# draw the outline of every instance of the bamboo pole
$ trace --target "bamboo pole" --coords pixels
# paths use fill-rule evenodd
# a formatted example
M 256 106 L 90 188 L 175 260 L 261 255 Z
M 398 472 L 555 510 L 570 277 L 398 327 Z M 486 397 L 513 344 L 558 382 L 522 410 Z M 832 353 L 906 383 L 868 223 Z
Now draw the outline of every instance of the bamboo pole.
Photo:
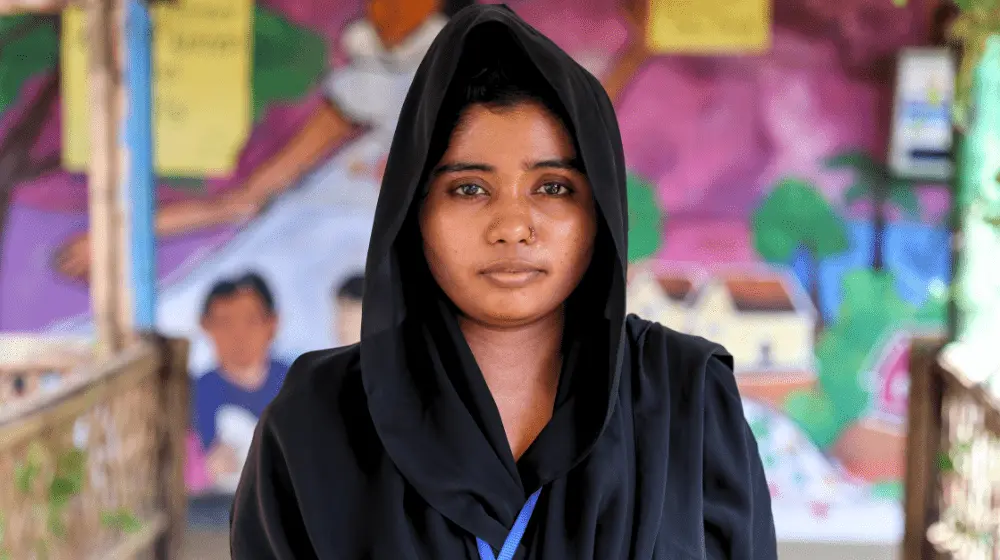
M 120 56 L 121 0 L 85 0 L 85 13 L 88 38 L 88 76 L 91 132 L 89 174 L 89 198 L 91 269 L 90 287 L 92 308 L 97 337 L 97 359 L 108 359 L 124 346 L 128 322 L 127 304 L 122 292 L 125 262 L 124 239 L 124 199 L 122 195 L 122 172 L 119 133 L 121 110 L 121 75 Z

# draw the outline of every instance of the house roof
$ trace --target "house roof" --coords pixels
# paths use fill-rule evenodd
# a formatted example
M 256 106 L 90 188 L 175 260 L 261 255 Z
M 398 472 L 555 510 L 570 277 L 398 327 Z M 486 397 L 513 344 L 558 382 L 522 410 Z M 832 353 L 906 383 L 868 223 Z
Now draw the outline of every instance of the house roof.
M 681 302 L 687 300 L 694 290 L 695 286 L 694 282 L 689 278 L 676 275 L 666 275 L 662 276 L 658 276 L 656 280 L 666 296 L 675 301 Z
M 719 286 L 729 294 L 735 308 L 740 312 L 777 313 L 815 313 L 812 303 L 795 276 L 769 265 L 709 271 L 698 267 L 675 267 L 668 270 L 649 271 L 645 281 L 651 281 L 658 287 L 663 296 L 676 303 L 689 306 L 694 306 L 708 285 Z
M 794 312 L 796 308 L 791 296 L 788 291 L 786 283 L 781 277 L 764 277 L 756 278 L 748 277 L 734 277 L 724 280 L 724 285 L 731 297 L 736 309 L 742 312 Z

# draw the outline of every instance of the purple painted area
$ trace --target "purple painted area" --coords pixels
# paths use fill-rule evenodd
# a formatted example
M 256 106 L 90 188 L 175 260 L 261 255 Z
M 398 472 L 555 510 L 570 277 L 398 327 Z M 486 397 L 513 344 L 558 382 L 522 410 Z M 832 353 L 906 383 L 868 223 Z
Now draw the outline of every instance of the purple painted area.
M 65 237 L 85 226 L 86 218 L 85 214 L 44 211 L 16 204 L 12 207 L 3 241 L 2 261 L 0 269 L 0 331 L 28 331 L 40 329 L 51 322 L 83 311 L 88 307 L 89 296 L 87 287 L 83 284 L 67 281 L 56 275 L 50 263 L 53 248 Z
M 757 260 L 756 254 L 750 242 L 747 220 L 743 218 L 735 218 L 696 216 L 679 216 L 669 220 L 666 229 L 664 246 L 656 260 L 664 262 L 675 262 L 706 264 L 724 264 L 753 262 Z
M 84 176 L 59 171 L 19 185 L 16 189 L 9 219 L 1 242 L 3 261 L 0 268 L 0 331 L 9 330 L 29 331 L 43 329 L 54 321 L 86 312 L 88 307 L 88 293 L 85 284 L 68 280 L 55 273 L 51 265 L 53 256 L 61 246 L 86 229 L 87 185 Z M 299 104 L 273 107 L 253 131 L 241 156 L 235 173 L 230 177 L 205 181 L 205 194 L 217 194 L 240 184 L 255 167 L 275 153 L 301 125 L 318 100 L 314 95 Z M 217 228 L 160 240 L 158 244 L 158 270 L 161 280 L 186 263 L 210 251 L 230 238 L 234 228 Z M 193 196 L 161 184 L 158 191 L 158 202 L 165 203 Z M 47 126 L 43 141 L 58 143 L 60 129 L 57 116 Z
M 364 0 L 261 0 L 257 2 L 263 7 L 281 13 L 292 22 L 319 32 L 330 38 L 335 38 L 345 25 L 361 15 L 364 10 Z
M 43 80 L 43 76 L 36 76 L 25 81 L 21 91 L 19 98 L 8 107 L 7 111 L 0 115 L 0 138 L 5 138 L 14 122 L 31 104 L 38 96 L 41 90 Z
M 607 54 L 614 53 L 624 46 L 627 38 L 627 29 L 618 7 L 621 2 L 617 0 L 593 0 L 586 2 L 575 0 L 527 0 L 508 3 L 518 14 L 569 53 L 576 55 L 590 51 L 601 51 Z
M 59 212 L 36 209 L 22 204 L 15 204 L 11 210 L 8 232 L 3 240 L 3 258 L 0 269 L 0 331 L 33 331 L 42 329 L 56 321 L 89 312 L 89 289 L 86 284 L 67 280 L 56 273 L 51 265 L 52 257 L 64 241 L 84 230 L 87 224 L 86 214 L 81 212 Z M 175 237 L 158 245 L 158 268 L 161 278 L 168 276 L 184 265 L 186 260 L 209 252 L 229 239 L 233 232 L 231 228 L 218 228 L 193 234 Z

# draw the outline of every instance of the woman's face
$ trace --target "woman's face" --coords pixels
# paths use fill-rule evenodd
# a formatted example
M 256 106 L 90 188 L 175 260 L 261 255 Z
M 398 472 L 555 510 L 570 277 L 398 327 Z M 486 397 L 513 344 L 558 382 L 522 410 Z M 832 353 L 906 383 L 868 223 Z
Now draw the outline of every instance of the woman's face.
M 582 278 L 590 264 L 596 232 L 596 211 L 590 185 L 579 168 L 572 140 L 563 125 L 539 103 L 522 103 L 510 108 L 498 109 L 475 105 L 466 110 L 451 138 L 449 147 L 431 175 L 428 193 L 420 212 L 420 225 L 426 257 L 433 277 L 453 303 L 470 319 L 494 327 L 511 327 L 529 324 L 558 311 Z

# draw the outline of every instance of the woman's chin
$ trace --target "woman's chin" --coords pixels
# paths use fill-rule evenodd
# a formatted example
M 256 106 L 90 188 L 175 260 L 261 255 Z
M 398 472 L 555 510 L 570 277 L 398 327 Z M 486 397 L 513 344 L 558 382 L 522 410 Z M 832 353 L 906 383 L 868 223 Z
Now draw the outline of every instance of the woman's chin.
M 552 307 L 552 306 L 525 305 L 521 302 L 511 302 L 507 305 L 485 306 L 471 317 L 478 322 L 493 328 L 503 328 L 507 329 L 525 327 L 537 324 L 556 317 L 560 310 L 561 306 Z

